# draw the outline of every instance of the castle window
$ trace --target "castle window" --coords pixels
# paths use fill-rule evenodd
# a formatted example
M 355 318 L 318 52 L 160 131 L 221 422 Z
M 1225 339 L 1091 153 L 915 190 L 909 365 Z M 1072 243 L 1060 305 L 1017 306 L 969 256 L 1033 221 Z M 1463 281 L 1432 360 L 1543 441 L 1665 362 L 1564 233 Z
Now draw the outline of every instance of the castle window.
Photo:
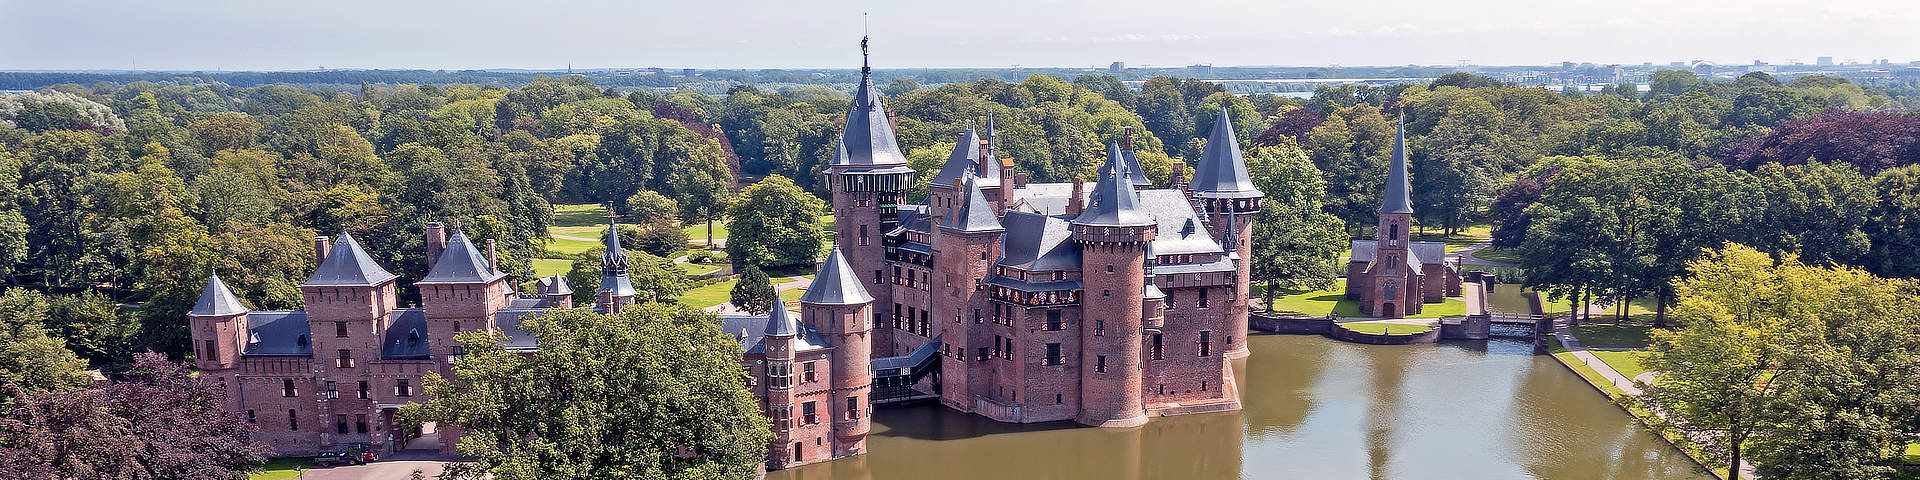
M 1209 385 L 1208 381 L 1203 380 L 1201 383 L 1200 390 L 1204 392 L 1208 389 L 1208 385 Z
M 463 346 L 455 345 L 450 350 L 449 361 L 458 361 L 462 359 L 466 352 Z
M 412 389 L 408 379 L 396 379 L 395 388 L 395 396 L 406 397 L 412 396 Z
M 1048 310 L 1046 313 L 1046 330 L 1051 331 L 1059 331 L 1063 329 L 1063 327 L 1060 310 Z
M 1198 350 L 1198 356 L 1203 357 L 1210 356 L 1211 350 L 1210 331 L 1201 331 L 1199 335 Z
M 296 339 L 296 345 L 300 347 L 308 347 L 308 336 L 305 334 L 300 334 Z
M 1208 290 L 1204 288 L 1198 290 L 1198 301 L 1197 299 L 1198 308 L 1210 308 L 1210 303 L 1208 295 Z
M 1165 384 L 1158 384 L 1158 390 L 1157 394 L 1161 395 L 1165 395 L 1166 391 L 1165 390 Z
M 1096 362 L 1095 371 L 1098 373 L 1107 373 L 1106 362 L 1106 356 L 1100 355 L 1096 357 Z
M 983 319 L 982 314 L 980 309 L 976 308 L 977 309 L 973 309 L 973 319 L 975 324 L 979 324 L 983 323 Z
M 868 225 L 859 225 L 859 230 L 858 245 L 863 246 L 869 246 Z
M 1113 265 L 1109 264 L 1110 265 L 1106 265 L 1105 269 L 1107 273 L 1113 273 L 1115 270 Z
M 817 381 L 816 374 L 816 367 L 815 362 L 805 362 L 803 365 L 803 370 L 802 383 L 813 383 Z
M 204 343 L 206 355 L 206 359 L 211 362 L 218 362 L 220 361 L 218 349 L 216 347 L 216 342 L 213 340 L 206 340 Z
M 1050 343 L 1046 345 L 1046 355 L 1043 361 L 1043 365 L 1063 365 L 1063 359 L 1060 343 Z
M 336 337 L 344 338 L 348 336 L 348 330 L 347 323 L 342 321 L 334 322 Z
M 818 420 L 816 410 L 816 402 L 809 401 L 802 404 L 802 409 L 803 425 L 808 425 L 817 424 Z
M 294 383 L 294 380 L 290 379 L 283 379 L 283 397 L 295 397 L 297 394 L 297 390 Z
M 883 275 L 883 270 L 875 270 L 874 280 L 874 284 L 880 284 L 884 282 Z
M 977 351 L 976 361 L 985 361 L 992 357 L 991 356 L 989 351 L 989 347 L 977 347 L 976 351 Z
M 337 351 L 336 368 L 351 368 L 355 366 L 355 362 L 350 349 L 341 349 Z
M 987 252 L 983 251 L 982 250 L 979 254 L 979 259 L 982 260 L 986 260 L 987 258 Z
M 368 399 L 370 396 L 369 382 L 365 380 L 360 380 L 358 383 L 357 398 L 362 399 Z
M 247 421 L 250 424 L 257 424 L 257 419 L 255 410 L 249 409 L 246 411 Z
M 1156 360 L 1164 360 L 1163 345 L 1163 335 L 1159 333 L 1152 334 L 1152 358 Z
M 408 346 L 416 346 L 420 340 L 420 336 L 417 330 L 410 330 L 407 337 L 406 341 Z
M 919 319 L 920 331 L 920 335 L 924 337 L 930 337 L 930 326 L 929 311 L 921 311 Z
M 347 421 L 347 416 L 344 414 L 336 414 L 336 432 L 339 434 L 345 434 L 349 433 L 349 429 Z
M 1061 394 L 1056 394 L 1056 404 L 1062 404 L 1063 402 L 1063 395 Z
M 1094 336 L 1104 336 L 1104 320 L 1096 320 Z
M 902 320 L 901 316 L 902 312 L 902 305 L 896 302 L 893 306 L 893 312 L 892 323 L 894 329 L 902 329 Z
M 290 431 L 298 431 L 299 429 L 297 409 L 288 409 L 288 423 Z
M 364 414 L 357 414 L 355 417 L 355 432 L 362 434 L 368 433 L 368 417 Z
M 332 399 L 338 398 L 336 382 L 334 381 L 326 381 L 325 385 L 326 387 L 326 391 L 325 398 Z
M 860 418 L 860 412 L 858 404 L 859 396 L 850 396 L 846 398 L 846 405 L 847 419 L 852 420 Z

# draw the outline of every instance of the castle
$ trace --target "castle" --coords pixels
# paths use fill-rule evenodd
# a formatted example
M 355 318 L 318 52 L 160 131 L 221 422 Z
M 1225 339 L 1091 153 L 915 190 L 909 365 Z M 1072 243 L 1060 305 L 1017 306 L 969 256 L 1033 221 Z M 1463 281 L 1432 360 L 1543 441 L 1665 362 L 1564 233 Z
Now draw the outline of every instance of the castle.
M 1399 318 L 1420 313 L 1425 303 L 1440 303 L 1448 296 L 1460 296 L 1462 280 L 1457 264 L 1447 262 L 1444 242 L 1410 241 L 1412 209 L 1404 133 L 1404 115 L 1396 125 L 1396 136 L 1374 240 L 1351 240 L 1345 297 L 1358 301 L 1361 313 L 1374 317 Z
M 1005 422 L 1075 421 L 1093 426 L 1134 427 L 1154 416 L 1240 409 L 1231 360 L 1247 356 L 1251 219 L 1264 196 L 1250 180 L 1227 114 L 1221 111 L 1190 183 L 1177 165 L 1168 188 L 1153 188 L 1134 155 L 1130 132 L 1110 146 L 1095 183 L 1028 183 L 1008 159 L 996 158 L 992 119 L 981 134 L 969 129 L 930 185 L 925 206 L 901 203 L 916 175 L 904 158 L 868 67 L 864 66 L 850 112 L 827 173 L 832 195 L 836 244 L 801 299 L 798 315 L 781 306 L 763 315 L 722 315 L 720 328 L 741 342 L 748 384 L 775 428 L 766 466 L 777 469 L 864 453 L 872 406 L 884 400 L 936 398 L 947 407 Z M 378 266 L 350 234 L 314 240 L 320 266 L 302 288 L 304 311 L 251 311 L 215 275 L 188 316 L 201 374 L 231 387 L 228 409 L 245 414 L 278 455 L 306 454 L 358 441 L 397 451 L 420 433 L 398 431 L 397 407 L 422 398 L 420 380 L 427 371 L 451 377 L 450 361 L 463 353 L 452 340 L 458 331 L 500 330 L 511 349 L 536 350 L 536 340 L 518 328 L 521 319 L 546 311 L 574 308 L 572 287 L 560 276 L 538 279 L 536 296 L 516 296 L 494 262 L 492 242 L 482 250 L 456 227 L 449 240 L 441 223 L 427 224 L 428 275 L 418 280 L 422 307 L 397 308 L 397 276 Z M 594 310 L 617 314 L 636 301 L 625 256 L 610 218 Z M 452 454 L 458 429 L 440 425 L 438 449 Z

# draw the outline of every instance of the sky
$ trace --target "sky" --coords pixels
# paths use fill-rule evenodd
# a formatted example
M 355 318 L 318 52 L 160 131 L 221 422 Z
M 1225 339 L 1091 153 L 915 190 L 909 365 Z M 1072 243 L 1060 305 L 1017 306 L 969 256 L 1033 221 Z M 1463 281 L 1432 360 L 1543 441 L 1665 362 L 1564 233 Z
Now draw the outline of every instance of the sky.
M 1811 62 L 1818 56 L 1833 56 L 1837 61 L 1920 60 L 1920 0 L 1618 0 L 1579 2 L 1548 0 L 1329 0 L 1315 1 L 1133 0 L 801 1 L 747 0 L 640 1 L 352 0 L 0 0 L 0 70 L 299 70 L 320 68 L 531 69 L 660 67 L 669 68 L 857 68 L 865 12 L 875 68 L 999 67 L 1103 67 L 1116 60 L 1132 66 L 1239 65 L 1539 65 L 1567 61 L 1629 64 L 1703 60 L 1724 64 Z

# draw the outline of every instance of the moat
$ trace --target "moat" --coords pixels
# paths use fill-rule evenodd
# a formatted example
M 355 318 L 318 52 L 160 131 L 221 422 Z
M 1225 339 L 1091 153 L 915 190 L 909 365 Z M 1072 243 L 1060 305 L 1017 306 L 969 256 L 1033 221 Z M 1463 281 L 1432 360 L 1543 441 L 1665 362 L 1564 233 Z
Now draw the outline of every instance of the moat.
M 1178 479 L 1185 480 L 1293 478 L 1312 479 L 1702 479 L 1713 478 L 1550 357 L 1530 355 L 1530 344 L 1521 341 L 1445 342 L 1437 345 L 1375 346 L 1342 343 L 1318 336 L 1264 335 L 1250 339 L 1253 356 L 1237 367 L 1245 411 L 1160 418 L 1136 429 L 1083 428 L 1075 424 L 1005 425 L 927 405 L 877 410 L 867 455 L 770 473 L 771 480 L 1048 478 L 1052 479 Z

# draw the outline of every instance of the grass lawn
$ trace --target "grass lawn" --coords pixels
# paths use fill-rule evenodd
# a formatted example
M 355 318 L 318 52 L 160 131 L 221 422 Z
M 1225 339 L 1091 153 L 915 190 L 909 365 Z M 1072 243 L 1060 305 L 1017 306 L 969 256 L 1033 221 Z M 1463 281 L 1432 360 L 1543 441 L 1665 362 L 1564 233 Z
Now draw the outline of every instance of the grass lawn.
M 599 224 L 595 225 L 573 226 L 551 226 L 547 229 L 549 234 L 553 234 L 570 236 L 582 238 L 596 239 L 602 237 L 606 228 L 604 224 Z
M 796 302 L 806 292 L 806 288 L 796 288 L 785 290 L 779 292 L 779 296 L 783 302 Z
M 690 263 L 677 263 L 677 265 L 689 275 L 702 275 L 719 270 L 723 267 L 719 265 L 714 265 Z
M 727 303 L 730 299 L 731 290 L 738 280 L 731 278 L 725 281 L 689 290 L 676 299 L 681 303 L 694 308 L 703 308 Z
M 1647 370 L 1640 364 L 1640 359 L 1646 356 L 1650 352 L 1638 351 L 1590 351 L 1593 355 L 1610 366 L 1624 377 L 1632 379 Z
M 1489 247 L 1475 252 L 1473 256 L 1482 260 L 1515 263 L 1520 262 L 1521 258 L 1518 249 Z
M 309 457 L 295 457 L 291 458 L 284 458 L 272 459 L 258 466 L 256 470 L 249 474 L 249 480 L 274 480 L 295 479 L 300 473 L 298 469 L 304 467 L 310 468 L 314 466 L 313 459 Z
M 556 238 L 549 238 L 549 242 L 547 245 L 547 256 L 550 258 L 569 258 L 575 255 L 600 246 L 599 241 L 587 241 Z
M 1571 352 L 1562 351 L 1552 354 L 1564 364 L 1570 367 L 1588 382 L 1597 387 L 1612 398 L 1618 398 L 1626 395 L 1624 391 L 1615 386 L 1598 372 L 1589 367 Z
M 1920 464 L 1920 443 L 1910 443 L 1905 447 L 1903 455 L 1903 464 L 1914 465 Z
M 1573 327 L 1574 336 L 1579 339 L 1582 346 L 1593 348 L 1646 348 L 1650 343 L 1650 334 L 1652 330 L 1651 326 L 1626 324 L 1617 326 L 1608 324 L 1600 324 L 1597 318 L 1595 323 L 1589 323 Z
M 1438 241 L 1446 243 L 1445 252 L 1451 253 L 1462 248 L 1485 241 L 1490 240 L 1490 225 L 1471 225 L 1452 235 L 1441 234 L 1438 229 L 1431 230 L 1427 233 L 1413 235 L 1411 239 L 1415 241 Z
M 569 272 L 571 268 L 571 260 L 563 259 L 543 259 L 532 259 L 531 262 L 535 277 L 545 277 L 555 275 L 561 275 L 563 276 Z
M 685 226 L 683 230 L 692 243 L 700 244 L 704 244 L 707 237 L 707 223 L 698 223 Z M 712 222 L 714 239 L 724 239 L 728 238 L 728 231 L 726 227 L 726 220 L 717 220 Z
M 1379 322 L 1344 322 L 1336 324 L 1343 328 L 1360 333 L 1377 334 L 1383 333 L 1394 335 L 1410 334 L 1424 332 L 1437 327 L 1430 325 L 1414 325 L 1401 323 Z
M 605 224 L 607 218 L 604 207 L 598 204 L 588 203 L 584 204 L 553 204 L 554 216 L 551 225 L 557 227 L 600 226 Z
M 1287 315 L 1297 315 L 1353 317 L 1363 316 L 1356 301 L 1348 300 L 1344 297 L 1345 280 L 1341 279 L 1327 289 L 1301 292 L 1297 291 L 1283 291 L 1275 297 L 1272 313 Z M 1457 299 L 1446 299 L 1443 303 L 1431 304 L 1424 304 L 1422 312 L 1408 318 L 1434 318 L 1465 315 L 1465 303 Z M 1255 286 L 1255 301 L 1261 301 L 1262 290 Z

